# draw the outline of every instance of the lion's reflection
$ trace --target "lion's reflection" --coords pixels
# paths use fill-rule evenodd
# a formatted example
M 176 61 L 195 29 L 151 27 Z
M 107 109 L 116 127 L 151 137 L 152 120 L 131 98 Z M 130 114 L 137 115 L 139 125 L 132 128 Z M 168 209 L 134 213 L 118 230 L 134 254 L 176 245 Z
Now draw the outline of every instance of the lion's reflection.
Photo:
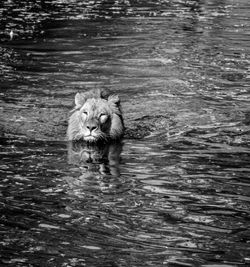
M 90 145 L 85 143 L 77 142 L 70 142 L 68 146 L 68 162 L 79 167 L 84 167 L 90 172 L 98 172 L 102 175 L 106 175 L 119 176 L 120 174 L 119 167 L 120 159 L 120 155 L 122 151 L 122 142 L 116 142 L 109 144 L 104 144 Z
M 67 186 L 67 194 L 79 198 L 93 197 L 101 192 L 115 192 L 120 186 L 120 172 L 119 168 L 120 160 L 120 156 L 122 149 L 122 143 L 114 143 L 98 145 L 90 145 L 85 143 L 77 142 L 72 142 L 68 144 L 68 163 L 77 167 L 76 173 L 73 167 L 71 175 L 63 177 L 66 182 Z
M 71 216 L 73 222 L 84 224 L 88 224 L 96 220 L 99 221 L 99 217 L 96 215 L 107 200 L 105 197 L 119 194 L 124 190 L 128 190 L 126 185 L 127 180 L 120 175 L 119 165 L 120 163 L 120 155 L 122 151 L 122 143 L 114 143 L 102 145 L 90 145 L 80 142 L 72 142 L 68 144 L 68 158 L 69 168 L 67 174 L 63 178 L 59 186 L 67 195 L 67 203 L 64 211 Z

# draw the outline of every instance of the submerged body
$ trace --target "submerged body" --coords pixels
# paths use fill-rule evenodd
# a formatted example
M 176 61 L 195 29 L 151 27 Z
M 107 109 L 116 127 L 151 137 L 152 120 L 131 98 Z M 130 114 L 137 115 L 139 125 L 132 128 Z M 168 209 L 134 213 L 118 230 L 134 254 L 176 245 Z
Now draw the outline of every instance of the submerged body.
M 97 90 L 84 93 L 77 93 L 75 97 L 75 107 L 72 114 L 69 119 L 67 134 L 67 138 L 71 141 L 76 140 L 82 140 L 88 142 L 94 142 L 116 140 L 121 138 L 124 132 L 124 127 L 122 113 L 120 107 L 120 101 L 118 96 L 114 95 L 109 95 L 104 91 Z

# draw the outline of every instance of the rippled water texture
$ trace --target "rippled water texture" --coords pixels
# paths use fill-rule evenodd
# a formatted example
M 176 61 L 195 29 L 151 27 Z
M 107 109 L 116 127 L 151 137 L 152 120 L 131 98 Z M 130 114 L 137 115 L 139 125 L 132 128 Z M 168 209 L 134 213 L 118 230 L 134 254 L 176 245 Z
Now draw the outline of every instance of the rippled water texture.
M 221 267 L 250 266 L 250 156 L 250 85 L 249 80 L 250 20 L 249 16 L 250 2 L 246 0 L 195 1 L 173 0 L 142 1 L 138 0 L 100 1 L 32 1 L 2 0 L 0 4 L 0 137 L 1 156 L 0 171 L 0 266 L 52 266 L 149 267 L 168 266 Z M 118 94 L 121 98 L 127 131 L 123 142 L 95 147 L 82 144 L 69 144 L 65 141 L 68 113 L 72 109 L 74 96 L 77 91 L 85 91 L 96 88 L 106 88 Z

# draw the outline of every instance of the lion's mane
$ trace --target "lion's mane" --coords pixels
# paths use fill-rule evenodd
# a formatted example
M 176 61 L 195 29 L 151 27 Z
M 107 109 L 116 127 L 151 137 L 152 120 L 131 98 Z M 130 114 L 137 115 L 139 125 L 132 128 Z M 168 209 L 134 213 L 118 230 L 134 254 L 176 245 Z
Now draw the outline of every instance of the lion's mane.
M 75 97 L 75 107 L 71 113 L 68 124 L 67 135 L 68 140 L 72 141 L 77 140 L 82 140 L 91 143 L 91 142 L 95 143 L 101 141 L 106 141 L 120 139 L 124 132 L 124 126 L 119 97 L 116 95 L 110 95 L 105 91 L 97 90 L 84 93 L 77 93 Z

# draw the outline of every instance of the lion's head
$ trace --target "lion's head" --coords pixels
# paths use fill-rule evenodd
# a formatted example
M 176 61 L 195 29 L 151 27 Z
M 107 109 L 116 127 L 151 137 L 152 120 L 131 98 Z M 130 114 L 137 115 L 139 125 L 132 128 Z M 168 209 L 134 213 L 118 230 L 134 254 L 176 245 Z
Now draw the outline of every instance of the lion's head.
M 118 96 L 114 95 L 108 95 L 102 91 L 93 91 L 86 93 L 77 93 L 75 97 L 75 108 L 72 114 L 69 119 L 69 122 L 67 134 L 68 140 L 83 140 L 89 142 L 107 141 L 121 138 L 124 131 L 124 128 L 122 114 L 120 108 L 120 101 Z

